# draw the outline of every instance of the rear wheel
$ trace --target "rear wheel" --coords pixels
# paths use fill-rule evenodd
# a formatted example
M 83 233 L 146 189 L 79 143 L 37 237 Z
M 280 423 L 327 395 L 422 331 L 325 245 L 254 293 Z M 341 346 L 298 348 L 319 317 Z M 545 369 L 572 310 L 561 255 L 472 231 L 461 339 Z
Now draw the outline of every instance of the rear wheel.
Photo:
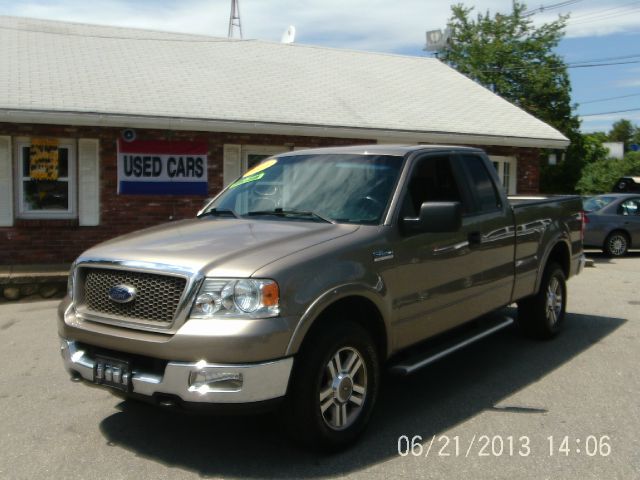
M 564 272 L 558 264 L 552 263 L 546 267 L 538 293 L 518 302 L 518 322 L 524 333 L 531 337 L 544 339 L 551 338 L 559 332 L 565 317 L 566 303 L 566 282 Z
M 629 239 L 627 235 L 623 232 L 619 231 L 614 231 L 606 238 L 603 249 L 605 253 L 609 256 L 615 257 L 619 257 L 623 256 L 627 253 L 629 245 Z
M 303 346 L 296 361 L 285 414 L 289 419 L 289 429 L 294 438 L 313 448 L 333 451 L 341 449 L 354 442 L 364 430 L 369 420 L 377 397 L 379 380 L 379 363 L 375 344 L 369 332 L 356 323 L 345 321 L 323 325 Z

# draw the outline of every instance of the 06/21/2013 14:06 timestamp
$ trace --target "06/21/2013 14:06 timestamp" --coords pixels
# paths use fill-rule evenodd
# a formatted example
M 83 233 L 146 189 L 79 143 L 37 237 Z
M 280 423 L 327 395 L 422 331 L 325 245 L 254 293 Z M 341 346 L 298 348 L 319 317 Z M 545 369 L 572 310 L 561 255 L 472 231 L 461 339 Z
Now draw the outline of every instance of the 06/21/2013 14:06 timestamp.
M 591 457 L 608 457 L 611 453 L 611 438 L 607 435 L 589 435 L 583 438 L 566 435 L 562 436 L 546 436 L 546 448 L 539 448 L 537 452 L 532 445 L 530 436 L 524 435 L 519 436 L 487 435 L 474 435 L 469 441 L 464 441 L 460 436 L 434 435 L 425 442 L 422 436 L 418 435 L 411 436 L 403 435 L 398 438 L 398 454 L 402 456 L 427 457 L 431 456 L 442 457 L 467 457 L 471 456 L 486 457 L 514 456 L 527 457 L 536 453 L 551 456 L 585 455 Z

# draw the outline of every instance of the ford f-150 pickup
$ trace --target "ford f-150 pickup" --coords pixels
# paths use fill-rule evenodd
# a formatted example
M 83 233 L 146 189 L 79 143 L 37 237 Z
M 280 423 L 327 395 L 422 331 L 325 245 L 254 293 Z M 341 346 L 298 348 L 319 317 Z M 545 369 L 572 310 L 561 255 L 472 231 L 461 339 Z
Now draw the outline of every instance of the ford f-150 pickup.
M 191 219 L 164 224 L 107 241 L 83 253 L 72 266 L 67 296 L 60 305 L 58 327 L 64 364 L 73 379 L 107 388 L 119 395 L 167 406 L 265 407 L 280 404 L 294 434 L 314 446 L 336 450 L 349 444 L 361 434 L 373 413 L 383 368 L 406 374 L 514 322 L 513 317 L 485 315 L 517 301 L 517 323 L 526 334 L 544 339 L 554 336 L 562 327 L 567 297 L 566 280 L 583 268 L 581 200 L 575 196 L 507 198 L 492 163 L 481 149 L 444 146 L 387 146 L 375 145 L 290 152 L 267 159 L 228 186 Z M 438 338 L 448 339 L 438 348 Z

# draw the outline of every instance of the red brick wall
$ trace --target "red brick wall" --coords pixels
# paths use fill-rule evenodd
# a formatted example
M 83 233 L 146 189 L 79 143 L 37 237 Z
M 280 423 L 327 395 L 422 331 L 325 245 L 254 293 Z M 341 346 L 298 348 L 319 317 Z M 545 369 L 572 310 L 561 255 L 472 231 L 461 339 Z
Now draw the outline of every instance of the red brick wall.
M 100 142 L 100 160 L 101 224 L 96 227 L 80 227 L 77 220 L 30 220 L 16 218 L 13 228 L 0 228 L 0 265 L 44 263 L 65 263 L 73 261 L 82 251 L 104 240 L 142 228 L 169 221 L 193 217 L 206 198 L 199 196 L 163 196 L 117 195 L 116 142 L 123 128 L 62 126 L 0 123 L 0 134 L 15 137 L 37 136 L 67 138 L 98 138 Z M 223 179 L 222 165 L 224 144 L 234 144 L 276 146 L 289 145 L 315 147 L 369 143 L 375 143 L 370 140 L 291 136 L 177 131 L 136 129 L 137 139 L 180 140 L 205 139 L 209 146 L 208 176 L 210 197 L 222 189 Z M 538 193 L 539 169 L 538 150 L 509 147 L 482 147 L 491 155 L 517 156 L 518 193 Z
M 202 196 L 171 196 L 117 195 L 116 141 L 120 136 L 122 128 L 68 126 L 0 123 L 0 135 L 19 137 L 37 136 L 67 138 L 98 138 L 100 142 L 100 174 L 101 212 L 100 225 L 95 227 L 80 227 L 77 220 L 33 220 L 16 218 L 13 227 L 0 229 L 0 265 L 44 263 L 67 263 L 72 261 L 84 250 L 102 241 L 128 232 L 168 221 L 193 217 L 206 198 Z M 373 143 L 369 140 L 268 135 L 152 130 L 136 129 L 137 139 L 182 140 L 205 139 L 209 145 L 208 172 L 210 197 L 222 189 L 223 179 L 223 144 L 237 144 L 275 146 L 290 145 L 316 147 L 365 143 Z

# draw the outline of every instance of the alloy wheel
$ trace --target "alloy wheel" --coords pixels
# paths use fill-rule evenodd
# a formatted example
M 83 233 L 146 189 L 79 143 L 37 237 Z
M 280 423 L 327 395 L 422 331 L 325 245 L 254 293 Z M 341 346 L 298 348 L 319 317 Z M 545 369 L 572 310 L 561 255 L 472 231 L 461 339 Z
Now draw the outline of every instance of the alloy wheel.
M 319 406 L 322 417 L 326 425 L 333 430 L 344 430 L 354 423 L 362 411 L 367 393 L 367 371 L 363 356 L 355 349 L 351 347 L 344 347 L 337 351 L 326 364 L 324 371 L 319 397 Z
M 554 276 L 550 279 L 547 291 L 546 312 L 550 325 L 554 325 L 559 321 L 562 310 L 563 300 L 563 294 L 561 282 Z

